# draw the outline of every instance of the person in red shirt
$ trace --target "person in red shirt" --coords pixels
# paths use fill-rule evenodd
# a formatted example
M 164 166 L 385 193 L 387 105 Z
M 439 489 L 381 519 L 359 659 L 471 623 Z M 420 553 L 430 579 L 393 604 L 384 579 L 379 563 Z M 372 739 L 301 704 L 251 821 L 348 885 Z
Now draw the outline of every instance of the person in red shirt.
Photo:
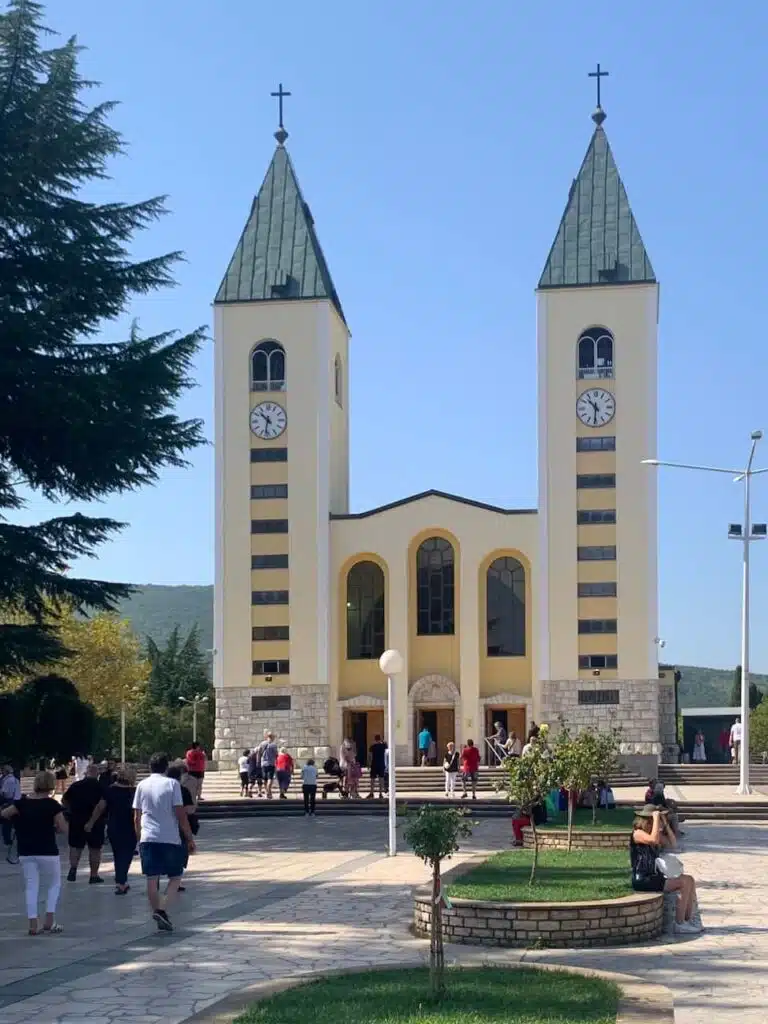
M 185 758 L 188 774 L 197 782 L 197 792 L 193 794 L 196 802 L 201 799 L 202 789 L 207 760 L 205 752 L 198 741 L 193 741 L 190 749 L 186 753 Z
M 463 749 L 461 758 L 462 762 L 462 780 L 463 790 L 462 799 L 466 799 L 468 795 L 467 790 L 467 784 L 469 781 L 471 787 L 473 799 L 477 799 L 476 792 L 476 786 L 480 761 L 480 751 L 474 744 L 473 739 L 468 739 L 466 745 Z
M 280 799 L 287 799 L 287 792 L 291 782 L 292 775 L 294 768 L 294 763 L 293 759 L 285 746 L 281 746 L 276 759 L 276 774 L 279 790 Z

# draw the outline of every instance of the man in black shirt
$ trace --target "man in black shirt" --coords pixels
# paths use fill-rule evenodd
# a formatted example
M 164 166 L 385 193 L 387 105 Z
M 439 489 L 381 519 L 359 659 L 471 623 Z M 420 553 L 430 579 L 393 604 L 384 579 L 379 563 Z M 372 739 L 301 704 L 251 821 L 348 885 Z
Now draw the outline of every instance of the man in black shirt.
M 89 832 L 85 832 L 85 825 L 91 817 L 95 808 L 104 797 L 104 789 L 100 781 L 98 766 L 90 765 L 87 770 L 85 778 L 72 784 L 64 794 L 62 802 L 68 815 L 69 827 L 70 867 L 67 877 L 68 881 L 76 882 L 77 870 L 83 850 L 88 845 L 90 873 L 89 884 L 103 884 L 103 879 L 98 875 L 105 835 L 105 816 L 99 818 Z
M 387 749 L 387 744 L 383 742 L 380 734 L 374 735 L 374 742 L 370 748 L 370 790 L 367 799 L 374 799 L 374 786 L 377 779 L 378 783 L 379 798 L 383 800 L 384 790 L 384 783 L 386 772 L 386 758 L 385 753 Z

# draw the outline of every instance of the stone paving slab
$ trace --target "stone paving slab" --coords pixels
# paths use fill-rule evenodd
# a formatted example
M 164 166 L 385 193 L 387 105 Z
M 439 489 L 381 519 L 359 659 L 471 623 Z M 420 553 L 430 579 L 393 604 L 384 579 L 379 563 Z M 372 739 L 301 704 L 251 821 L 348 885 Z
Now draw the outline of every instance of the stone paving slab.
M 188 892 L 180 897 L 173 915 L 179 929 L 171 936 L 158 935 L 149 921 L 140 878 L 127 898 L 114 897 L 110 886 L 90 887 L 81 882 L 66 887 L 60 915 L 66 935 L 26 938 L 19 869 L 0 865 L 0 1024 L 180 1024 L 235 991 L 260 981 L 330 969 L 423 961 L 427 944 L 410 936 L 411 888 L 428 880 L 427 868 L 407 852 L 390 861 L 385 855 L 386 820 L 358 817 L 345 820 L 250 819 L 203 824 L 200 855 L 192 860 Z M 715 1024 L 765 1024 L 768 959 L 766 848 L 768 825 L 691 823 L 683 860 L 701 882 L 700 900 L 707 930 L 702 938 L 619 950 L 497 951 L 449 946 L 448 959 L 454 962 L 548 962 L 610 970 L 667 985 L 676 996 L 676 1024 L 700 1024 L 706 1017 Z M 508 845 L 509 822 L 486 818 L 458 859 Z

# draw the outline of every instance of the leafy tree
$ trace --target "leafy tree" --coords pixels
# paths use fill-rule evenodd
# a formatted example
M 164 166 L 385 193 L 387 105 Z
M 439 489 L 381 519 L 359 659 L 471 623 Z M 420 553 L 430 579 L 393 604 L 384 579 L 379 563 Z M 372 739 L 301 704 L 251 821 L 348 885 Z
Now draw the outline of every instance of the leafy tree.
M 758 757 L 764 757 L 768 752 L 768 701 L 763 701 L 754 708 L 750 714 L 749 735 L 749 743 L 751 755 Z
M 118 716 L 123 707 L 129 710 L 140 702 L 146 693 L 149 665 L 143 657 L 140 642 L 132 632 L 128 623 L 109 613 L 100 613 L 89 619 L 78 619 L 70 615 L 61 626 L 61 638 L 72 654 L 62 663 L 75 683 L 81 698 L 89 703 L 100 716 L 111 717 Z
M 563 722 L 557 738 L 554 753 L 556 764 L 556 773 L 561 784 L 567 791 L 567 851 L 571 851 L 572 845 L 574 801 L 578 794 L 591 786 L 595 761 L 593 736 L 589 731 L 585 730 L 573 737 Z
M 520 757 L 506 759 L 502 764 L 506 777 L 502 787 L 506 792 L 510 801 L 516 803 L 523 814 L 530 818 L 534 844 L 531 872 L 529 884 L 534 885 L 538 863 L 538 834 L 533 813 L 536 806 L 544 802 L 548 793 L 556 786 L 561 784 L 558 761 L 547 748 L 540 736 L 532 740 L 530 750 Z
M 199 420 L 180 420 L 172 409 L 189 384 L 193 357 L 203 337 L 202 328 L 179 338 L 168 332 L 144 339 L 134 327 L 126 341 L 96 341 L 99 330 L 122 315 L 133 296 L 171 285 L 178 252 L 142 260 L 131 259 L 132 237 L 166 212 L 162 197 L 132 203 L 94 202 L 93 183 L 106 180 L 108 162 L 123 151 L 122 137 L 108 124 L 111 102 L 88 108 L 83 97 L 89 84 L 78 72 L 78 47 L 74 38 L 46 49 L 41 5 L 31 0 L 11 0 L 0 20 L 0 396 L 0 602 L 31 617 L 30 624 L 0 624 L 0 676 L 21 673 L 32 665 L 57 660 L 65 648 L 48 614 L 65 606 L 110 610 L 131 591 L 127 585 L 80 578 L 67 572 L 71 561 L 91 553 L 123 525 L 110 518 L 72 514 L 25 526 L 8 522 L 8 515 L 24 507 L 21 486 L 51 501 L 94 501 L 155 482 L 162 467 L 184 465 L 184 454 L 204 442 Z
M 444 948 L 442 926 L 442 911 L 444 899 L 442 891 L 441 866 L 443 860 L 448 859 L 459 849 L 459 839 L 472 835 L 471 823 L 466 820 L 466 811 L 462 808 L 444 808 L 424 805 L 415 814 L 411 814 L 403 836 L 416 855 L 432 868 L 432 903 L 430 919 L 430 985 L 433 996 L 438 997 L 444 990 Z
M 149 637 L 147 641 L 147 657 L 150 665 L 149 692 L 153 702 L 178 711 L 180 696 L 190 700 L 195 696 L 209 694 L 211 687 L 208 659 L 200 648 L 198 627 L 194 625 L 183 641 L 179 625 L 174 627 L 165 646 L 161 648 Z
M 34 758 L 55 758 L 60 761 L 66 760 L 76 751 L 87 752 L 91 747 L 95 718 L 94 710 L 81 700 L 73 683 L 62 676 L 51 674 L 34 678 L 15 691 L 3 695 L 3 716 L 7 715 L 10 723 L 9 735 L 5 736 L 7 756 L 17 765 L 24 765 Z

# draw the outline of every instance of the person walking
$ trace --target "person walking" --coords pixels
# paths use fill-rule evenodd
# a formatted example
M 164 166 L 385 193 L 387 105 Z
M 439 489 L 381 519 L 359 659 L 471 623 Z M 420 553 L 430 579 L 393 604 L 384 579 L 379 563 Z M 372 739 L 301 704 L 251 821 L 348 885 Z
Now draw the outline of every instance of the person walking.
M 106 790 L 84 828 L 88 836 L 106 812 L 106 829 L 113 855 L 115 882 L 115 894 L 124 895 L 131 889 L 127 881 L 131 863 L 136 850 L 137 840 L 134 824 L 133 803 L 136 788 L 134 771 L 125 765 L 120 765 L 113 771 L 114 781 Z
M 292 776 L 294 768 L 294 762 L 292 757 L 285 746 L 281 744 L 276 760 L 276 775 L 279 791 L 279 795 L 280 799 L 288 799 L 287 792 L 290 786 Z
M 195 838 L 199 831 L 199 819 L 197 813 L 197 808 L 191 790 L 186 782 L 188 776 L 185 762 L 183 760 L 172 763 L 167 770 L 167 777 L 179 781 L 182 795 L 184 813 L 186 814 L 190 830 Z M 183 867 L 186 872 L 189 859 L 189 851 L 184 834 L 180 825 L 179 832 L 184 850 Z M 183 892 L 187 889 L 183 884 L 179 884 L 177 892 Z
M 730 732 L 730 746 L 732 763 L 740 763 L 741 758 L 742 728 L 741 718 L 737 718 L 731 727 Z
M 263 796 L 263 775 L 261 767 L 261 745 L 251 750 L 248 756 L 248 796 L 253 797 L 255 788 L 258 797 Z
M 705 738 L 701 730 L 698 730 L 694 739 L 694 744 L 692 752 L 692 758 L 693 762 L 704 763 L 707 759 L 706 755 Z
M 135 831 L 138 836 L 142 871 L 147 880 L 147 894 L 153 918 L 160 931 L 174 931 L 167 909 L 179 888 L 183 873 L 184 851 L 181 836 L 185 839 L 188 854 L 194 854 L 196 846 L 185 809 L 179 781 L 165 776 L 170 762 L 165 753 L 155 753 L 150 760 L 150 776 L 138 783 L 133 802 Z M 160 891 L 160 877 L 168 877 L 168 886 L 164 896 Z
M 387 748 L 387 744 L 382 740 L 381 734 L 374 734 L 374 741 L 369 750 L 370 756 L 370 789 L 367 799 L 374 799 L 374 788 L 377 783 L 379 799 L 383 799 L 384 793 L 384 782 L 386 774 L 386 760 L 385 756 Z
M 238 770 L 240 782 L 240 797 L 246 797 L 250 795 L 249 774 L 249 765 L 250 749 L 246 748 L 238 759 Z
M 21 787 L 19 779 L 16 777 L 10 764 L 4 764 L 0 770 L 0 811 L 10 806 L 21 799 Z M 10 818 L 3 818 L 2 823 L 2 836 L 6 851 L 6 859 L 8 863 L 14 864 L 18 863 L 18 855 L 13 855 L 13 825 Z
M 473 740 L 470 738 L 463 749 L 461 759 L 463 791 L 462 795 L 462 799 L 466 799 L 468 795 L 467 790 L 467 783 L 469 782 L 472 793 L 472 800 L 477 799 L 476 790 L 480 760 L 480 752 L 474 744 Z
M 421 766 L 426 766 L 428 762 L 430 746 L 433 741 L 430 731 L 425 724 L 419 733 L 417 742 L 419 751 Z
M 314 759 L 309 758 L 301 770 L 304 807 L 304 812 L 305 816 L 315 816 L 315 810 L 318 773 Z
M 85 779 L 88 768 L 91 762 L 89 757 L 78 751 L 73 757 L 71 761 L 72 773 L 74 777 L 74 781 L 81 781 Z
M 104 879 L 98 876 L 105 836 L 105 820 L 102 814 L 92 825 L 91 829 L 86 833 L 85 826 L 92 817 L 104 794 L 104 790 L 99 781 L 99 768 L 92 764 L 87 767 L 85 778 L 72 783 L 63 796 L 62 803 L 68 813 L 69 827 L 70 867 L 67 876 L 67 881 L 76 882 L 78 866 L 84 849 L 88 845 L 90 875 L 88 884 L 102 884 Z
M 12 821 L 16 831 L 20 861 L 23 871 L 28 922 L 28 934 L 33 936 L 39 933 L 38 903 L 41 878 L 47 887 L 46 898 L 46 911 L 42 930 L 46 933 L 59 933 L 63 928 L 54 920 L 61 887 L 61 865 L 56 833 L 67 834 L 67 826 L 60 803 L 53 798 L 56 784 L 55 776 L 50 771 L 42 771 L 35 776 L 32 795 L 17 799 L 0 813 L 4 822 Z
M 445 779 L 445 797 L 454 797 L 455 793 L 456 781 L 459 769 L 460 759 L 459 753 L 455 747 L 455 743 L 451 741 L 447 743 L 446 752 L 443 762 L 443 767 Z
M 278 749 L 274 735 L 271 731 L 267 733 L 264 742 L 260 745 L 261 757 L 261 766 L 265 789 L 267 799 L 272 799 L 272 792 L 273 782 L 275 778 Z
M 184 760 L 189 774 L 195 782 L 195 790 L 192 794 L 195 803 L 199 802 L 202 798 L 203 783 L 207 765 L 207 757 L 205 751 L 198 741 L 193 741 L 191 747 L 186 753 Z M 189 787 L 191 792 L 192 787 Z

